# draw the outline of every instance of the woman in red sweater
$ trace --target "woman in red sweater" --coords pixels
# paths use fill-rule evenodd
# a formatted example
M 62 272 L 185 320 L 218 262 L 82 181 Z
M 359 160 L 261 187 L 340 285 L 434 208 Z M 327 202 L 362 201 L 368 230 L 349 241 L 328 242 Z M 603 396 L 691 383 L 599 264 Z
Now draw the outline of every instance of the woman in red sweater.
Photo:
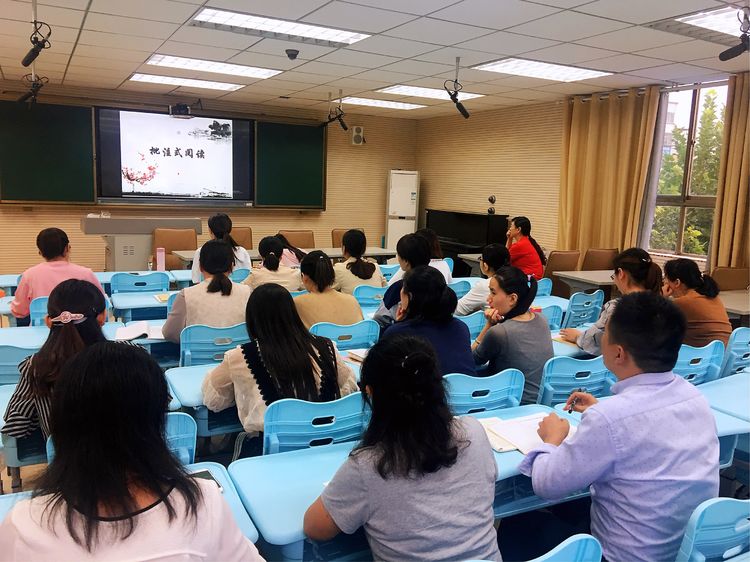
M 531 235 L 531 224 L 528 218 L 523 216 L 519 216 L 512 219 L 507 234 L 507 240 L 506 245 L 510 254 L 510 261 L 511 265 L 520 269 L 527 275 L 532 275 L 538 280 L 542 278 L 544 273 L 544 266 L 547 260 L 541 248 Z

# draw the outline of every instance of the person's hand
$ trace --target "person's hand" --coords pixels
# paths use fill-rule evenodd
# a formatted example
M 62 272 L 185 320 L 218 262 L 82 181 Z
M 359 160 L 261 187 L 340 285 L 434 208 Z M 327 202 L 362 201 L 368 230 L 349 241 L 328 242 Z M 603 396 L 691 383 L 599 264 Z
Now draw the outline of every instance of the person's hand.
M 396 318 L 396 323 L 405 319 L 407 314 L 407 309 L 403 308 L 401 304 L 399 304 L 397 309 Z
M 484 309 L 484 313 L 487 323 L 492 326 L 498 323 L 502 320 L 502 315 L 496 309 L 490 308 Z
M 575 344 L 582 331 L 576 329 L 570 328 L 564 328 L 560 330 L 560 335 L 564 340 Z
M 510 230 L 509 229 L 506 233 L 506 239 L 509 240 L 511 239 L 512 235 Z
M 569 396 L 564 408 L 566 411 L 570 409 L 571 405 L 575 399 L 575 404 L 572 410 L 581 413 L 591 406 L 597 403 L 598 401 L 594 396 L 588 393 L 576 391 Z
M 569 433 L 570 425 L 568 421 L 559 417 L 555 413 L 551 413 L 540 422 L 538 430 L 538 434 L 543 442 L 558 446 L 562 443 Z

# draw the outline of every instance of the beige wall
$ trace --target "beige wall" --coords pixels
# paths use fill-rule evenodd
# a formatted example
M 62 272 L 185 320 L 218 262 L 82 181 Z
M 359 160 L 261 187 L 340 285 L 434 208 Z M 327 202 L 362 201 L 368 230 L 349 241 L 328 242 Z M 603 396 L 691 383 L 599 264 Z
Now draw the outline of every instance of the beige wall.
M 563 106 L 557 102 L 542 105 L 518 106 L 473 114 L 467 121 L 459 115 L 421 120 L 417 126 L 417 167 L 421 173 L 421 207 L 484 213 L 489 206 L 487 197 L 493 193 L 497 198 L 495 206 L 497 214 L 522 215 L 528 216 L 532 223 L 532 235 L 547 249 L 553 249 L 557 239 Z
M 284 228 L 308 228 L 314 230 L 317 244 L 322 247 L 330 246 L 332 228 L 362 227 L 373 245 L 379 245 L 384 232 L 387 173 L 391 168 L 414 169 L 416 165 L 416 120 L 351 115 L 347 120 L 348 125 L 364 125 L 367 143 L 361 147 L 351 145 L 351 129 L 348 133 L 335 126 L 329 127 L 327 165 L 327 211 L 276 211 L 253 209 L 229 211 L 235 225 L 252 227 L 255 246 L 263 236 L 273 234 Z M 98 271 L 104 270 L 104 242 L 99 236 L 85 236 L 80 229 L 80 218 L 88 212 L 106 210 L 117 216 L 149 216 L 202 217 L 204 234 L 199 237 L 199 244 L 208 239 L 206 220 L 214 211 L 210 209 L 124 208 L 113 206 L 60 206 L 0 204 L 0 230 L 2 237 L 0 244 L 0 273 L 19 273 L 40 260 L 34 242 L 38 230 L 54 226 L 64 229 L 71 239 L 72 260 Z

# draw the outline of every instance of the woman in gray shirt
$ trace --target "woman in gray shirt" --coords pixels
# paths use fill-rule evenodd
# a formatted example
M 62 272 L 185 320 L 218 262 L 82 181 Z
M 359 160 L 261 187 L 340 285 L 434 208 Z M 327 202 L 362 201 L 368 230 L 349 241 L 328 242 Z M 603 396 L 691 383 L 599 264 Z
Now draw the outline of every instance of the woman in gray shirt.
M 519 369 L 525 376 L 525 384 L 521 404 L 536 403 L 544 365 L 553 355 L 552 339 L 547 320 L 541 315 L 531 312 L 529 309 L 537 293 L 537 283 L 533 276 L 528 276 L 515 266 L 502 267 L 490 278 L 488 303 L 490 307 L 485 312 L 487 323 L 472 346 L 475 363 L 479 366 L 489 362 L 490 372 L 494 374 L 509 368 Z

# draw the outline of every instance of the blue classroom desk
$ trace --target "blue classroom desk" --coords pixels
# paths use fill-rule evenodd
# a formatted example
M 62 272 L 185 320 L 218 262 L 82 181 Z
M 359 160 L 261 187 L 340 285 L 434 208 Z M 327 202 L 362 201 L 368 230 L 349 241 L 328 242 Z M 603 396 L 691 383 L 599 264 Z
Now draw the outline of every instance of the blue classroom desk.
M 176 291 L 155 291 L 152 292 L 117 293 L 111 297 L 113 311 L 118 311 L 126 323 L 132 321 L 132 312 L 135 310 L 155 310 L 163 309 L 163 314 L 166 319 L 167 303 L 156 300 L 155 295 L 176 293 Z
M 45 342 L 49 334 L 49 329 L 45 326 L 30 326 L 26 327 L 16 327 L 0 329 L 0 345 L 4 345 L 25 348 L 35 351 L 39 349 Z M 102 330 L 105 336 L 109 340 L 114 340 L 116 329 L 125 325 L 120 322 L 108 322 L 103 325 Z
M 12 314 L 10 310 L 10 304 L 14 298 L 13 296 L 6 296 L 4 297 L 0 297 L 0 316 L 4 316 L 8 317 L 8 321 L 10 326 L 16 326 L 16 319 Z
M 750 423 L 750 373 L 744 372 L 695 386 L 706 398 L 713 409 Z
M 170 270 L 169 273 L 176 283 L 178 289 L 182 289 L 186 288 L 190 286 L 192 281 L 192 270 L 186 269 L 188 270 Z
M 559 306 L 562 310 L 563 314 L 567 311 L 569 300 L 561 297 L 553 296 L 538 296 L 533 300 L 532 306 L 543 308 L 554 305 Z
M 237 488 L 241 500 L 264 540 L 271 544 L 281 546 L 282 554 L 286 559 L 302 559 L 303 519 L 305 511 L 320 494 L 357 443 L 348 442 L 264 456 L 241 459 L 230 464 L 228 471 Z M 501 453 L 494 452 L 498 470 L 498 482 L 519 475 L 518 466 L 525 455 L 517 451 Z M 549 407 L 536 405 L 479 413 L 476 417 L 499 417 L 505 419 L 529 415 L 540 412 L 553 412 Z
M 20 276 L 19 274 L 2 274 L 0 277 L 0 289 L 3 289 L 6 293 L 6 295 L 10 296 L 14 294 L 15 290 L 18 285 L 18 281 Z

